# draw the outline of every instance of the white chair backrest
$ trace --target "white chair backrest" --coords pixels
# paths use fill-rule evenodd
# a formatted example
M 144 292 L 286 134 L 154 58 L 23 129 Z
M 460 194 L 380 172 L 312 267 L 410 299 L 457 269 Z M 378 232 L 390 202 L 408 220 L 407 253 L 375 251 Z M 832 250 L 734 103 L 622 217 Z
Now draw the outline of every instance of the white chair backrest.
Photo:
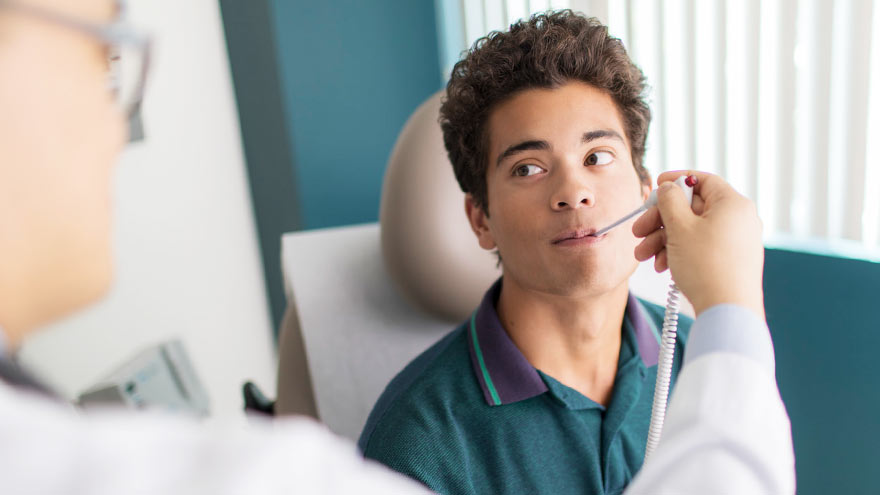
M 366 225 L 288 234 L 283 237 L 282 254 L 289 304 L 295 304 L 298 317 L 298 330 L 292 321 L 283 331 L 300 331 L 303 339 L 318 417 L 337 433 L 356 440 L 372 407 L 387 384 L 408 362 L 454 327 L 455 323 L 429 315 L 402 298 L 387 274 L 381 255 L 379 224 Z M 279 388 L 279 405 L 285 391 Z
M 442 133 L 438 120 L 442 92 L 432 96 L 415 111 L 402 130 L 389 161 L 383 186 L 380 216 L 383 255 L 391 278 L 411 302 L 433 314 L 455 320 L 464 319 L 477 306 L 485 290 L 502 274 L 494 254 L 479 247 L 465 213 L 465 196 L 458 184 L 444 147 Z

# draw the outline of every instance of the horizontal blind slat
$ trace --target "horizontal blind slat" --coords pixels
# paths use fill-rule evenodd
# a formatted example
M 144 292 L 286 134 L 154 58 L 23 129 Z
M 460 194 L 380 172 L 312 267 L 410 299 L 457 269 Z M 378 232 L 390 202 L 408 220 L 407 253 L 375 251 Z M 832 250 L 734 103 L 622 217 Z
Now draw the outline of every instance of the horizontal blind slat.
M 777 228 L 780 233 L 792 233 L 792 207 L 794 199 L 794 183 L 792 179 L 795 173 L 795 106 L 796 84 L 795 52 L 796 44 L 796 25 L 798 4 L 797 0 L 780 0 L 776 34 L 778 50 L 777 57 L 774 61 L 778 75 L 776 87 L 776 119 L 775 126 L 778 137 L 777 146 L 777 157 L 778 180 L 775 187 L 776 193 Z M 767 105 L 774 105 L 773 101 L 768 100 Z
M 867 125 L 867 138 L 865 149 L 866 165 L 865 178 L 863 182 L 865 203 L 863 209 L 862 221 L 863 241 L 870 247 L 880 248 L 880 6 L 875 3 L 873 8 L 870 50 L 870 66 Z
M 852 6 L 849 44 L 851 61 L 851 73 L 850 86 L 844 90 L 848 96 L 850 112 L 847 137 L 845 144 L 847 169 L 844 176 L 843 237 L 860 241 L 863 237 L 862 220 L 865 205 L 864 188 L 860 183 L 866 172 L 866 151 L 868 108 L 866 104 L 869 95 L 871 29 L 873 6 L 871 0 L 853 0 Z
M 695 75 L 694 100 L 695 113 L 694 122 L 695 160 L 694 167 L 703 171 L 719 174 L 723 173 L 723 114 L 724 54 L 723 29 L 718 28 L 723 25 L 723 15 L 724 5 L 722 0 L 702 0 L 697 2 L 694 7 L 695 38 L 701 41 L 695 45 L 693 63 Z

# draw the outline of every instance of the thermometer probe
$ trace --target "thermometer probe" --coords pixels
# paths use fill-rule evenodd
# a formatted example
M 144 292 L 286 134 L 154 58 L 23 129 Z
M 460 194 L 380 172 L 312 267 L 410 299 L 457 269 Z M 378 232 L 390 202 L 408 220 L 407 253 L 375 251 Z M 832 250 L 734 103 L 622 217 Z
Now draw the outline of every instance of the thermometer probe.
M 657 204 L 657 191 L 655 188 L 651 193 L 647 201 L 641 206 L 632 212 L 628 214 L 606 227 L 591 234 L 591 236 L 598 237 L 604 234 L 635 216 L 649 209 Z M 692 202 L 693 188 L 698 181 L 696 176 L 691 175 L 679 177 L 675 182 L 685 193 L 689 205 Z

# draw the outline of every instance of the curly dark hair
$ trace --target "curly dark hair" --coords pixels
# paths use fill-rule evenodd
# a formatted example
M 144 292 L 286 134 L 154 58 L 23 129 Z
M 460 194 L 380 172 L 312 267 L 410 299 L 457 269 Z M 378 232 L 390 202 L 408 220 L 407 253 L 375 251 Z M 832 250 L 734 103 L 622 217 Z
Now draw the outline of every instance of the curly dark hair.
M 643 73 L 630 59 L 621 41 L 608 35 L 607 27 L 594 18 L 587 18 L 568 9 L 555 12 L 541 13 L 511 25 L 508 32 L 494 32 L 476 41 L 465 57 L 454 66 L 440 111 L 440 119 L 445 145 L 461 189 L 474 197 L 476 204 L 488 213 L 486 173 L 488 161 L 488 117 L 494 107 L 520 91 L 532 88 L 557 88 L 570 81 L 581 81 L 605 91 L 611 96 L 622 116 L 626 134 L 631 146 L 632 161 L 638 176 L 643 183 L 650 184 L 649 174 L 643 165 L 646 138 L 652 113 L 645 100 L 646 82 Z

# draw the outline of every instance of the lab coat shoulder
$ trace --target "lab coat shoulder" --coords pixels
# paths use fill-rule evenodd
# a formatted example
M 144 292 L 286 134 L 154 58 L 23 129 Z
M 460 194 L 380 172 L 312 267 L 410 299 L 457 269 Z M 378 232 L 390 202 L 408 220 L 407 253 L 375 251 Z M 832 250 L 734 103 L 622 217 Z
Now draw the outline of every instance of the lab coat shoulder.
M 713 353 L 689 363 L 679 378 L 675 395 L 670 403 L 661 443 L 627 491 L 627 495 L 646 494 L 698 494 L 711 493 L 794 494 L 794 461 L 789 420 L 775 384 L 762 367 L 750 359 L 735 354 Z M 738 399 L 747 396 L 746 402 Z
M 693 494 L 718 493 L 791 494 L 795 492 L 794 456 L 790 422 L 778 390 L 773 369 L 773 350 L 766 324 L 744 309 L 733 307 L 717 307 L 698 318 L 692 331 L 691 340 L 705 339 L 698 346 L 691 345 L 669 405 L 660 443 L 627 490 L 627 495 L 644 494 Z M 738 339 L 737 345 L 732 344 L 734 336 Z
M 195 493 L 427 493 L 426 489 L 415 482 L 402 478 L 382 466 L 362 459 L 353 445 L 334 435 L 318 423 L 307 419 L 290 419 L 250 426 L 213 424 L 209 426 L 153 413 L 135 414 L 124 411 L 108 411 L 78 416 L 56 402 L 0 384 L 0 473 L 5 491 L 18 494 L 67 493 L 112 494 L 135 493 L 190 494 Z

